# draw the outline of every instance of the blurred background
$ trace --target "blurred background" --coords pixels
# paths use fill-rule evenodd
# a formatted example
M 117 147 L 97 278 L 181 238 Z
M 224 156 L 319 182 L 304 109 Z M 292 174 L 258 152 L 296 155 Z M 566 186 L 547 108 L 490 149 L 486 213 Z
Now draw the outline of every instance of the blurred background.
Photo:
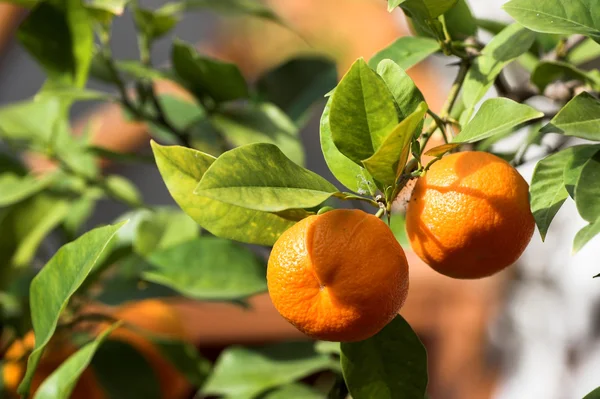
M 430 395 L 433 399 L 537 398 L 552 399 L 579 399 L 600 384 L 600 281 L 590 278 L 600 272 L 600 242 L 597 238 L 575 256 L 571 256 L 571 238 L 583 226 L 573 204 L 568 203 L 557 216 L 543 245 L 537 232 L 529 248 L 516 266 L 493 277 L 477 281 L 452 280 L 429 270 L 405 245 L 411 268 L 411 289 L 402 313 L 424 341 L 429 353 Z M 273 23 L 241 17 L 222 19 L 211 13 L 188 14 L 172 33 L 156 44 L 152 58 L 157 65 L 167 63 L 173 36 L 197 44 L 198 48 L 212 56 L 237 63 L 250 81 L 269 69 L 298 54 L 319 54 L 336 60 L 340 77 L 357 57 L 367 58 L 399 37 L 410 33 L 402 12 L 388 13 L 382 0 L 270 0 L 269 4 L 292 28 L 286 29 Z M 245 309 L 235 305 L 177 301 L 177 310 L 185 321 L 185 329 L 202 352 L 214 358 L 222 348 L 232 344 L 256 345 L 304 337 L 275 312 L 266 294 L 250 299 L 251 308 Z M 13 33 L 24 14 L 18 7 L 0 3 L 0 106 L 34 96 L 46 77 L 34 60 L 13 40 Z M 147 129 L 142 123 L 127 122 L 118 108 L 88 102 L 74 106 L 72 122 L 77 131 L 91 121 L 93 141 L 115 150 L 149 153 Z M 457 70 L 448 61 L 434 56 L 408 71 L 433 110 L 438 110 Z M 119 173 L 134 181 L 149 205 L 174 205 L 154 164 L 107 167 L 111 173 Z M 302 133 L 307 167 L 333 180 L 322 156 L 319 141 L 319 120 L 323 102 L 313 112 Z M 112 54 L 119 59 L 137 58 L 137 44 L 131 15 L 116 19 L 113 29 Z M 477 0 L 469 2 L 475 17 L 510 22 L 509 17 L 500 8 L 504 0 Z M 110 222 L 126 210 L 122 205 L 103 199 L 88 223 L 89 227 Z M 186 92 L 169 82 L 158 82 L 159 90 L 186 98 Z M 30 158 L 30 166 L 40 172 L 52 166 L 42 159 Z M 519 169 L 527 180 L 532 174 L 533 164 L 527 163 Z M 158 0 L 140 1 L 143 7 L 156 8 L 164 3 Z M 106 88 L 93 82 L 91 87 Z

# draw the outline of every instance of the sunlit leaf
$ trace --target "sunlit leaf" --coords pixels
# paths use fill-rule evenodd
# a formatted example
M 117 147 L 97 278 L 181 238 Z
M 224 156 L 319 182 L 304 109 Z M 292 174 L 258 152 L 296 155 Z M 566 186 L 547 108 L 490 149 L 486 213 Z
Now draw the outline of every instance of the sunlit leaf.
M 413 81 L 403 69 L 391 60 L 382 60 L 377 67 L 377 73 L 382 77 L 393 96 L 399 111 L 399 119 L 402 120 L 414 112 L 420 104 L 425 101 L 422 94 Z
M 565 187 L 571 198 L 575 198 L 575 189 L 583 168 L 588 160 L 596 153 L 600 150 L 600 145 L 581 145 L 577 146 L 569 147 L 569 151 L 572 151 L 572 156 L 566 164 L 563 175 Z
M 587 161 L 583 167 L 575 188 L 575 202 L 579 213 L 587 222 L 593 222 L 600 219 L 600 186 L 598 182 L 600 178 L 600 153 L 596 152 L 596 154 Z
M 572 99 L 557 113 L 547 125 L 542 128 L 542 132 L 547 133 L 560 133 L 565 135 L 579 137 L 600 142 L 600 101 L 588 93 L 583 92 Z
M 368 63 L 371 68 L 375 69 L 382 60 L 386 59 L 390 59 L 400 66 L 402 69 L 407 70 L 422 61 L 426 58 L 440 49 L 439 43 L 435 40 L 424 37 L 419 37 L 405 36 L 398 39 L 388 46 L 377 53 L 370 59 Z
M 574 254 L 578 252 L 590 241 L 600 233 L 600 219 L 587 225 L 580 229 L 575 236 L 573 243 L 572 252 Z M 600 390 L 597 396 L 591 396 L 594 397 L 600 398 Z M 588 397 L 587 395 L 584 399 Z

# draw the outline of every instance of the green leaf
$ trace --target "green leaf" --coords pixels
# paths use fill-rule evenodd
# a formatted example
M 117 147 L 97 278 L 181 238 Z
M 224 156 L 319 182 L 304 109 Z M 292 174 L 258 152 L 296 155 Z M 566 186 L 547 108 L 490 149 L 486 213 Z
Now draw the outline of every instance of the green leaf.
M 480 108 L 474 117 L 451 142 L 455 143 L 472 142 L 484 139 L 499 134 L 501 134 L 527 121 L 543 117 L 544 114 L 525 104 L 520 104 L 506 98 L 493 98 L 485 101 Z
M 397 180 L 401 175 L 409 155 L 411 142 L 416 130 L 420 126 L 427 111 L 427 104 L 422 102 L 414 112 L 396 126 L 385 139 L 377 150 L 374 155 L 363 161 L 366 168 L 374 178 L 385 185 L 394 187 Z
M 389 0 L 388 7 L 389 10 L 394 9 L 393 4 L 400 5 L 401 8 L 409 13 L 411 18 L 415 18 L 415 16 L 426 19 L 434 19 L 451 9 L 457 2 L 457 0 Z
M 405 226 L 406 222 L 404 215 L 399 213 L 392 213 L 390 220 L 390 228 L 398 242 L 404 247 L 409 246 L 410 244 L 407 235 Z
M 339 84 L 332 96 L 329 119 L 333 142 L 340 152 L 357 164 L 373 155 L 388 134 L 399 123 L 393 98 L 383 79 L 365 63 L 362 58 L 355 62 Z
M 577 68 L 570 64 L 562 62 L 557 62 L 546 61 L 538 63 L 531 76 L 531 82 L 537 86 L 539 90 L 543 92 L 548 85 L 556 81 L 578 80 L 584 83 L 595 83 L 593 78 L 589 76 L 586 72 Z
M 215 128 L 223 134 L 228 141 L 235 146 L 241 146 L 253 143 L 270 143 L 278 146 L 284 154 L 296 163 L 302 165 L 304 161 L 304 153 L 297 126 L 293 123 L 285 113 L 275 105 L 267 103 L 251 104 L 242 108 L 230 108 L 222 110 L 211 118 L 211 122 Z
M 152 142 L 152 146 L 155 156 L 157 165 L 169 191 L 177 203 L 190 217 L 207 230 L 217 236 L 254 244 L 272 245 L 283 231 L 292 226 L 295 222 L 277 214 L 251 210 L 202 197 L 193 194 L 194 189 L 210 165 L 214 162 L 215 158 L 195 150 L 177 146 L 165 147 Z
M 583 167 L 575 188 L 575 202 L 579 213 L 587 222 L 593 222 L 600 219 L 600 187 L 598 184 L 600 177 L 600 153 L 596 152 L 594 156 L 587 161 Z
M 212 373 L 201 392 L 207 395 L 223 395 L 234 398 L 252 398 L 267 390 L 281 385 L 288 384 L 322 370 L 332 368 L 332 361 L 328 356 L 318 354 L 314 351 L 312 342 L 303 342 L 299 343 L 286 343 L 253 350 L 234 346 L 223 351 L 216 364 Z
M 130 0 L 87 0 L 85 3 L 86 7 L 101 10 L 106 11 L 114 15 L 118 16 L 123 14 L 125 7 Z
M 600 151 L 600 145 L 580 145 L 571 147 L 572 155 L 571 159 L 566 163 L 563 176 L 565 187 L 571 198 L 575 199 L 575 188 L 578 180 L 581 174 L 581 172 L 585 164 L 596 152 Z
M 186 85 L 199 99 L 206 95 L 218 102 L 229 101 L 242 98 L 247 98 L 249 94 L 247 84 L 238 67 L 234 64 L 212 59 L 201 55 L 191 46 L 181 41 L 174 41 L 173 48 L 171 57 L 174 69 L 177 74 Z
M 476 58 L 468 72 L 465 81 L 462 92 L 462 97 L 464 104 L 467 109 L 472 109 L 480 101 L 490 88 L 496 78 L 505 66 L 530 48 L 535 39 L 535 34 L 519 25 L 520 24 L 512 24 L 505 28 L 488 43 L 482 51 L 482 55 Z
M 338 191 L 332 184 L 317 174 L 297 165 L 287 158 L 275 145 L 263 143 L 256 143 L 236 148 L 223 154 L 209 167 L 194 192 L 197 195 L 242 207 L 255 210 L 269 212 L 277 212 L 289 209 L 311 208 L 320 204 Z
M 450 143 L 434 147 L 425 152 L 423 155 L 427 156 L 436 157 L 440 157 L 446 153 L 460 146 L 460 144 L 458 143 Z
M 422 61 L 426 58 L 440 49 L 440 45 L 437 41 L 430 38 L 422 37 L 405 36 L 398 39 L 388 46 L 377 53 L 370 59 L 368 64 L 371 68 L 375 69 L 382 60 L 386 59 L 390 59 L 400 66 L 402 69 L 407 70 Z
M 119 326 L 118 322 L 104 331 L 93 341 L 87 344 L 80 349 L 63 362 L 51 375 L 44 380 L 34 395 L 34 399 L 67 399 L 71 397 L 71 394 L 77 383 L 81 375 L 89 365 L 98 348 L 112 331 Z
M 0 138 L 12 141 L 22 141 L 31 142 L 45 147 L 49 142 L 51 138 L 54 124 L 49 122 L 54 121 L 56 116 L 60 111 L 60 102 L 55 98 L 46 98 L 30 101 L 18 102 L 2 108 L 0 108 Z
M 180 20 L 180 16 L 176 13 L 171 12 L 171 9 L 165 8 L 160 8 L 155 11 L 147 10 L 136 7 L 133 14 L 136 25 L 142 35 L 146 37 L 150 41 L 154 41 L 172 30 Z
M 200 8 L 201 9 L 208 9 L 221 14 L 230 15 L 245 15 L 265 19 L 274 22 L 282 24 L 283 22 L 279 16 L 261 2 L 254 0 L 186 0 L 185 3 L 186 8 L 191 10 Z
M 56 86 L 54 87 L 49 87 L 45 88 L 36 95 L 35 100 L 42 100 L 53 97 L 71 102 L 76 101 L 108 101 L 113 100 L 113 96 L 107 93 L 88 89 L 75 87 Z
M 149 262 L 155 267 L 143 274 L 145 279 L 171 288 L 190 298 L 201 300 L 214 300 L 223 301 L 244 299 L 252 295 L 266 291 L 265 268 L 262 262 L 249 250 L 228 240 L 215 237 L 201 237 L 166 249 L 153 252 L 149 258 Z
M 120 340 L 114 340 L 109 338 L 98 350 L 92 361 L 92 368 L 107 396 L 112 399 L 161 399 L 159 380 L 154 370 L 143 355 L 128 343 Z
M 405 398 L 421 398 L 425 396 L 428 379 L 427 374 L 427 355 L 423 345 L 408 323 L 399 315 L 376 335 L 366 340 L 358 342 L 341 344 L 342 355 L 341 359 L 343 374 L 351 396 L 356 399 L 376 398 L 380 399 Z
M 571 63 L 575 65 L 580 65 L 596 59 L 600 57 L 600 44 L 596 42 L 591 39 L 585 39 L 582 43 L 575 47 L 570 50 L 567 56 L 566 60 Z
M 450 36 L 454 40 L 464 40 L 469 37 L 474 37 L 477 32 L 477 24 L 468 4 L 466 0 L 458 0 L 454 6 L 444 14 L 444 16 L 446 27 Z
M 46 175 L 42 177 L 38 177 L 31 175 L 27 175 L 22 177 L 12 173 L 4 173 L 0 175 L 0 207 L 8 206 L 26 199 L 47 187 L 54 179 L 54 175 Z
M 161 354 L 183 374 L 188 380 L 192 384 L 197 387 L 202 386 L 208 377 L 211 367 L 210 362 L 199 354 L 194 345 L 188 342 L 156 336 L 150 336 L 148 337 L 156 347 L 160 350 Z
M 260 399 L 324 399 L 326 395 L 307 385 L 299 383 L 293 383 L 276 389 L 265 394 L 260 396 Z
M 591 392 L 586 395 L 583 399 L 600 399 L 600 388 L 596 388 Z
M 552 33 L 568 35 L 573 34 L 580 34 L 588 36 L 600 42 L 600 21 L 592 11 L 596 9 L 597 5 L 596 0 L 580 0 L 575 2 L 567 0 L 546 0 L 542 2 L 534 0 L 511 0 L 503 6 L 504 10 L 514 18 L 517 22 L 534 31 L 548 33 Z
M 157 209 L 152 212 L 145 213 L 136 227 L 132 244 L 136 253 L 143 256 L 152 254 L 155 251 L 173 247 L 185 242 L 196 238 L 199 233 L 199 227 L 188 215 L 176 209 L 166 207 Z
M 580 229 L 575 236 L 573 243 L 572 254 L 579 252 L 588 242 L 600 233 L 600 219 L 587 225 Z
M 119 175 L 110 175 L 105 178 L 105 188 L 108 193 L 125 201 L 133 206 L 142 206 L 143 202 L 141 194 L 135 185 L 128 179 Z
M 399 119 L 402 120 L 406 118 L 415 111 L 420 104 L 425 101 L 423 96 L 412 80 L 404 70 L 391 60 L 382 60 L 377 67 L 377 72 L 383 79 L 393 96 L 399 111 Z
M 46 346 L 50 340 L 56 329 L 60 315 L 72 295 L 84 281 L 107 246 L 122 224 L 93 229 L 76 240 L 61 247 L 53 257 L 32 281 L 30 291 L 31 314 L 35 337 L 35 347 L 28 360 L 26 373 L 17 391 L 22 395 L 27 396 L 33 376 Z
M 375 190 L 375 184 L 372 178 L 366 169 L 352 161 L 339 151 L 333 142 L 329 120 L 331 101 L 331 97 L 327 102 L 320 121 L 320 138 L 321 148 L 326 162 L 333 175 L 345 186 L 352 191 L 362 194 L 366 194 Z
M 316 341 L 314 347 L 316 352 L 321 354 L 332 355 L 330 354 L 336 355 L 340 355 L 340 351 L 341 351 L 339 342 L 323 341 Z
M 307 57 L 293 59 L 282 64 L 262 75 L 256 85 L 260 95 L 264 100 L 274 103 L 288 115 L 294 122 L 298 123 L 305 119 L 307 112 L 312 105 L 335 87 L 337 83 L 337 70 L 334 62 L 320 57 Z
M 63 227 L 68 238 L 72 240 L 79 235 L 84 224 L 89 219 L 95 208 L 96 202 L 102 195 L 90 190 L 90 192 L 83 195 L 71 203 L 68 213 L 63 220 Z
M 31 11 L 25 21 L 21 24 L 17 35 L 21 43 L 43 67 L 51 80 L 56 83 L 84 87 L 92 58 L 92 52 L 94 41 L 91 20 L 81 0 L 66 0 L 61 3 L 62 7 L 50 2 L 41 2 Z
M 593 96 L 586 92 L 582 92 L 567 103 L 548 124 L 543 127 L 541 131 L 544 133 L 559 133 L 569 136 L 573 136 L 596 141 L 600 141 L 600 102 Z
M 572 147 L 546 157 L 538 162 L 534 170 L 530 187 L 530 199 L 531 209 L 541 236 L 542 240 L 544 240 L 551 222 L 558 211 L 568 196 L 568 192 L 565 188 L 563 177 L 565 167 L 572 158 Z

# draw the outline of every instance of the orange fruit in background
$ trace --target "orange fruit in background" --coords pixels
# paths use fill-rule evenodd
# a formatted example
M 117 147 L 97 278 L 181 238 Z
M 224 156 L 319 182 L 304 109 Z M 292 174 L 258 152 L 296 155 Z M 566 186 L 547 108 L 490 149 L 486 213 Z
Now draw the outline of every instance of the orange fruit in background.
M 302 220 L 283 233 L 274 246 L 269 259 L 267 273 L 268 290 L 273 303 L 280 314 L 302 332 L 316 339 L 347 342 L 363 340 L 377 333 L 396 316 L 406 298 L 408 290 L 408 270 L 407 261 L 403 250 L 386 224 L 378 218 L 359 210 L 333 210 L 320 215 L 311 216 Z
M 109 313 L 115 317 L 150 333 L 165 338 L 187 340 L 187 335 L 183 321 L 173 306 L 158 300 L 144 300 L 123 305 L 113 311 L 99 311 Z M 160 352 L 147 338 L 137 331 L 121 327 L 113 332 L 108 339 L 125 341 L 140 353 L 154 370 L 160 385 L 162 398 L 177 399 L 186 398 L 191 389 L 191 385 L 187 380 Z M 35 340 L 33 332 L 29 332 L 24 338 L 15 342 L 7 351 L 5 357 L 5 363 L 2 369 L 5 388 L 11 397 L 17 398 L 16 390 L 25 373 L 27 362 L 27 357 L 34 346 Z M 46 349 L 32 381 L 31 390 L 32 397 L 43 381 L 78 349 L 68 341 L 68 336 L 55 335 Z M 71 396 L 75 399 L 103 399 L 107 397 L 96 378 L 91 368 L 87 368 L 81 376 Z M 102 323 L 97 327 L 96 332 L 102 331 L 109 325 Z M 120 360 L 115 358 L 115 363 Z
M 489 276 L 514 263 L 524 251 L 534 232 L 534 219 L 529 206 L 528 185 L 515 168 L 497 156 L 484 152 L 458 152 L 444 157 L 435 163 L 417 182 L 408 205 L 406 215 L 406 230 L 413 250 L 423 261 L 442 274 L 456 278 L 472 279 Z

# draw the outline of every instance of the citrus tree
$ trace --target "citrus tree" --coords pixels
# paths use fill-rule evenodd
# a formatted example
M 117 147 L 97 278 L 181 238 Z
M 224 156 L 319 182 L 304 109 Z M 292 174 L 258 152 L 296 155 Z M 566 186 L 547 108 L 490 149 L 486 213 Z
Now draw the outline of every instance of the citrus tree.
M 406 299 L 410 266 L 397 237 L 404 234 L 416 254 L 436 271 L 454 278 L 485 278 L 517 261 L 537 228 L 543 239 L 560 206 L 571 197 L 586 225 L 572 240 L 576 252 L 600 231 L 600 146 L 600 71 L 584 67 L 600 55 L 600 12 L 594 0 L 512 0 L 503 6 L 516 22 L 508 24 L 474 18 L 465 0 L 388 0 L 388 10 L 403 9 L 415 35 L 398 39 L 369 59 L 358 59 L 338 82 L 334 64 L 317 56 L 293 59 L 265 73 L 255 82 L 247 82 L 236 65 L 205 56 L 188 43 L 174 39 L 168 67 L 155 66 L 150 56 L 154 42 L 172 31 L 184 13 L 199 10 L 256 17 L 285 27 L 287 23 L 262 4 L 251 0 L 182 0 L 151 10 L 127 0 L 14 0 L 31 10 L 18 29 L 17 39 L 46 72 L 47 80 L 34 98 L 0 108 L 0 232 L 0 396 L 29 398 L 178 398 L 195 389 L 199 397 L 258 398 L 426 398 L 428 356 L 418 337 L 398 312 Z M 155 298 L 181 296 L 200 301 L 226 301 L 245 305 L 247 297 L 268 290 L 278 312 L 313 340 L 257 348 L 227 347 L 213 365 L 188 342 L 169 306 Z M 145 122 L 152 136 L 153 157 L 114 152 L 91 144 L 89 134 L 73 135 L 67 118 L 74 102 L 91 100 L 118 103 L 129 118 Z M 102 159 L 114 162 L 154 162 L 178 207 L 150 207 L 144 203 L 135 185 L 121 175 L 103 175 L 98 166 Z M 433 54 L 446 58 L 454 80 L 442 110 L 432 110 L 406 71 Z M 303 167 L 305 156 L 298 132 L 310 117 L 313 103 L 326 102 L 320 124 L 320 143 L 326 163 L 338 182 L 332 182 Z M 129 7 L 138 32 L 139 60 L 116 60 L 111 53 L 111 22 Z M 131 209 L 112 224 L 82 232 L 97 202 L 105 197 L 125 204 Z M 39 177 L 27 169 L 19 154 L 41 154 L 55 164 L 54 170 Z M 193 94 L 194 102 L 156 93 L 153 81 L 172 80 Z M 537 162 L 530 187 L 514 168 L 526 162 Z M 115 87 L 104 93 L 85 88 L 91 78 Z M 318 387 L 298 381 L 315 374 L 326 377 Z M 63 245 L 56 251 L 47 244 L 49 235 Z M 501 152 L 497 144 L 509 140 L 514 147 Z M 267 260 L 259 246 L 273 247 Z M 492 38 L 482 43 L 482 31 Z M 105 304 L 122 306 L 107 311 Z M 444 144 L 432 146 L 432 137 Z

